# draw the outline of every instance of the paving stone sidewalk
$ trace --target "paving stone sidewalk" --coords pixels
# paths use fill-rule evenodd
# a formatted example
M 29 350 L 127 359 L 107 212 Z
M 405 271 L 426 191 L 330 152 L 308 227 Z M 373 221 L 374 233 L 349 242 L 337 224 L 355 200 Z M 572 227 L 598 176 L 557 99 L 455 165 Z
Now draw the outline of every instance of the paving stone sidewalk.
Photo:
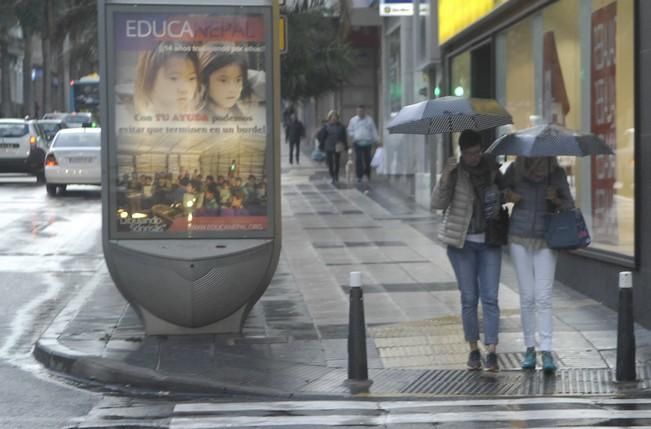
M 554 342 L 559 369 L 555 376 L 545 377 L 538 371 L 526 373 L 518 369 L 523 350 L 515 275 L 505 253 L 500 293 L 501 319 L 499 359 L 502 370 L 496 374 L 465 371 L 467 347 L 462 338 L 458 290 L 443 246 L 435 240 L 439 218 L 393 190 L 382 177 L 369 183 L 330 185 L 323 166 L 303 158 L 302 164 L 290 166 L 284 153 L 282 194 L 283 246 L 279 266 L 271 284 L 247 320 L 242 335 L 145 336 L 138 316 L 115 289 L 105 268 L 99 271 L 89 286 L 67 306 L 38 342 L 33 353 L 47 367 L 85 381 L 119 389 L 138 389 L 166 393 L 263 395 L 281 397 L 348 397 L 352 395 L 410 397 L 464 395 L 517 396 L 632 393 L 649 388 L 651 377 L 651 332 L 638 326 L 636 332 L 639 383 L 614 383 L 617 313 L 559 283 L 554 290 L 555 332 Z M 348 279 L 350 271 L 362 272 L 368 343 L 368 365 L 373 383 L 366 392 L 347 385 Z

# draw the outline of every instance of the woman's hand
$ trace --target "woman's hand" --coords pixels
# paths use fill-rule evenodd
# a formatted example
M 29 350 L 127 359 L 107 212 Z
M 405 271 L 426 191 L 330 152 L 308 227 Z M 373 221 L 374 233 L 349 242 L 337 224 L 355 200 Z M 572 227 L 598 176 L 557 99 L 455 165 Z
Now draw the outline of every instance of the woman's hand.
M 504 196 L 505 202 L 517 204 L 518 203 L 522 200 L 522 196 L 519 194 L 509 189 L 508 189 L 504 191 Z
M 446 162 L 441 172 L 441 182 L 446 184 L 449 180 L 450 175 L 453 170 L 457 167 L 457 161 L 455 157 L 449 157 L 446 161 Z
M 554 205 L 559 206 L 562 204 L 562 200 L 559 197 L 556 189 L 552 187 L 548 187 L 546 190 L 546 194 L 545 198 L 554 204 Z

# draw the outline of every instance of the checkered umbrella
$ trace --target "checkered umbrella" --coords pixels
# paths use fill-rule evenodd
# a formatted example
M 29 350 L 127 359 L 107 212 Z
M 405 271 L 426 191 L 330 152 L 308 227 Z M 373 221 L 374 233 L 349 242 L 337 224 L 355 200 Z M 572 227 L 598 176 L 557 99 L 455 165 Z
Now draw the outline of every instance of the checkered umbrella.
M 602 154 L 614 154 L 612 149 L 599 137 L 593 134 L 579 132 L 551 124 L 547 124 L 525 129 L 505 135 L 497 139 L 485 152 L 497 155 L 515 155 L 528 157 L 559 156 L 584 156 Z
M 448 96 L 425 101 L 403 107 L 387 126 L 390 134 L 433 134 L 449 132 L 457 132 L 469 129 L 478 131 L 512 123 L 512 117 L 496 100 L 453 96 Z

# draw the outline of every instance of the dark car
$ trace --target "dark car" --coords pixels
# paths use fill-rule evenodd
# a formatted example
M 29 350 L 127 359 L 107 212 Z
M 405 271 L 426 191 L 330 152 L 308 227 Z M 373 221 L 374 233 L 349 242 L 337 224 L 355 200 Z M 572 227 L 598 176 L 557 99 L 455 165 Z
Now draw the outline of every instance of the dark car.
M 45 154 L 48 147 L 46 139 L 40 130 L 35 120 L 16 119 L 0 119 L 0 172 L 5 173 L 29 173 L 35 175 L 39 182 L 44 182 L 44 164 Z
M 61 119 L 41 119 L 36 121 L 36 123 L 45 137 L 49 146 L 59 130 L 63 129 L 68 128 L 65 122 Z

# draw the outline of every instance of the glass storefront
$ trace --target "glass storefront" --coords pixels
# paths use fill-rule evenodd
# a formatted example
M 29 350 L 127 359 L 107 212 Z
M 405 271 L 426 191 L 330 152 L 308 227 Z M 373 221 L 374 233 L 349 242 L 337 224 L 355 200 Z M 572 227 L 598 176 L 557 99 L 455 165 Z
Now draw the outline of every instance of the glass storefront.
M 499 34 L 496 39 L 496 95 L 513 116 L 515 129 L 522 129 L 540 123 L 554 123 L 569 128 L 601 135 L 616 154 L 580 158 L 560 156 L 559 161 L 566 170 L 577 206 L 581 208 L 591 231 L 593 243 L 590 247 L 634 257 L 634 98 L 634 31 L 633 0 L 599 0 L 587 1 L 561 0 Z
M 471 96 L 471 54 L 469 50 L 452 58 L 450 66 L 450 95 L 463 96 Z M 451 147 L 452 151 L 452 155 L 458 158 L 460 154 L 458 146 L 458 138 L 460 133 L 452 133 L 452 143 Z
M 387 109 L 392 114 L 397 114 L 402 106 L 402 82 L 401 65 L 400 42 L 400 28 L 397 28 L 388 35 L 387 40 L 387 82 L 388 80 L 386 99 L 388 104 Z

